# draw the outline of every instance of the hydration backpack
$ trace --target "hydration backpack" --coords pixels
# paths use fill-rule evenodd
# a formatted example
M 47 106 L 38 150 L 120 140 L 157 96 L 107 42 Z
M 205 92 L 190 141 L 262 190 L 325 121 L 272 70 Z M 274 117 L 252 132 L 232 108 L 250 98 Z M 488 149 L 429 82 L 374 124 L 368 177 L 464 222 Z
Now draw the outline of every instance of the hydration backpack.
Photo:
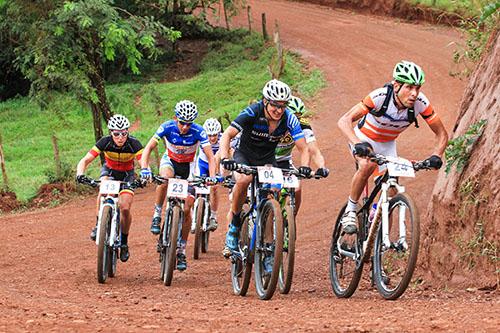
M 373 109 L 375 108 L 369 109 L 369 113 L 375 116 L 376 117 L 381 117 L 387 112 L 388 106 L 392 98 L 393 94 L 394 88 L 392 83 L 386 83 L 383 88 L 387 88 L 387 94 L 383 103 L 380 109 L 378 110 Z M 416 118 L 414 108 L 413 110 L 413 107 L 407 109 L 409 124 L 414 123 L 416 128 L 419 128 L 418 122 Z

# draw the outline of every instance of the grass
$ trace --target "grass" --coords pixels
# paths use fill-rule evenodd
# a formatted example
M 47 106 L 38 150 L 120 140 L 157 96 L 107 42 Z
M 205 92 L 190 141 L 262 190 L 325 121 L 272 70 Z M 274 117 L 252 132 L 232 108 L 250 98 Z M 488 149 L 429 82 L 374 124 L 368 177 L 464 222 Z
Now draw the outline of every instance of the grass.
M 473 16 L 477 16 L 481 14 L 481 9 L 486 5 L 493 2 L 492 0 L 409 0 L 407 1 L 413 4 L 419 4 L 439 9 L 450 12 L 452 12 L 471 17 Z
M 199 124 L 209 117 L 217 117 L 226 113 L 233 119 L 251 100 L 259 100 L 262 86 L 270 77 L 267 67 L 274 51 L 273 47 L 265 46 L 258 35 L 248 35 L 238 32 L 224 41 L 212 42 L 210 52 L 203 61 L 201 73 L 193 78 L 176 82 L 124 83 L 107 85 L 107 93 L 113 112 L 126 115 L 132 122 L 139 118 L 142 126 L 132 134 L 145 145 L 160 124 L 173 116 L 173 108 L 178 101 L 184 99 L 194 100 L 200 111 Z M 78 162 L 95 143 L 93 134 L 91 113 L 88 107 L 82 105 L 70 94 L 59 94 L 49 109 L 42 110 L 27 98 L 19 98 L 0 103 L 0 119 L 7 174 L 10 188 L 15 192 L 20 200 L 27 201 L 35 195 L 40 185 L 47 182 L 46 172 L 55 169 L 51 138 L 54 133 L 58 138 L 61 160 L 75 167 Z M 286 62 L 287 66 L 281 79 L 291 85 L 295 94 L 306 98 L 311 97 L 325 84 L 322 74 L 316 70 L 306 72 L 305 67 L 297 55 L 288 53 Z M 86 174 L 94 177 L 98 176 L 98 163 L 93 162 Z

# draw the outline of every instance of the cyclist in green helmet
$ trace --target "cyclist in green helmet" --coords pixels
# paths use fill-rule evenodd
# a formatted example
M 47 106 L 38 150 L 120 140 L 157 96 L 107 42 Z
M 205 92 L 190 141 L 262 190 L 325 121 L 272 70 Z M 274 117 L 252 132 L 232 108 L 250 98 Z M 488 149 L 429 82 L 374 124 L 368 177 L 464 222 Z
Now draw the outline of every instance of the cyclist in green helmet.
M 310 159 L 317 168 L 315 175 L 321 177 L 326 177 L 329 175 L 329 171 L 325 166 L 325 160 L 320 150 L 308 119 L 303 115 L 306 111 L 304 103 L 299 97 L 291 96 L 288 107 L 298 119 L 305 137 L 309 153 Z M 295 144 L 289 132 L 279 141 L 275 152 L 278 168 L 289 169 L 295 168 L 292 162 L 292 151 L 295 146 Z M 295 195 L 295 216 L 298 213 L 301 202 L 301 189 L 297 188 Z
M 349 140 L 358 164 L 358 168 L 352 180 L 350 193 L 345 213 L 342 218 L 343 229 L 345 233 L 352 234 L 357 232 L 357 221 L 356 212 L 358 208 L 358 200 L 370 176 L 376 171 L 377 165 L 364 157 L 373 152 L 387 156 L 397 157 L 396 144 L 396 138 L 413 123 L 418 127 L 417 115 L 420 115 L 426 122 L 436 137 L 437 142 L 433 149 L 432 155 L 427 159 L 431 168 L 439 169 L 442 165 L 442 157 L 448 141 L 448 134 L 443 124 L 427 98 L 420 90 L 425 81 L 425 76 L 421 67 L 412 62 L 403 60 L 395 65 L 393 72 L 393 80 L 382 88 L 373 91 L 339 119 L 338 126 Z M 353 129 L 353 122 L 358 123 Z M 379 167 L 379 172 L 384 168 Z

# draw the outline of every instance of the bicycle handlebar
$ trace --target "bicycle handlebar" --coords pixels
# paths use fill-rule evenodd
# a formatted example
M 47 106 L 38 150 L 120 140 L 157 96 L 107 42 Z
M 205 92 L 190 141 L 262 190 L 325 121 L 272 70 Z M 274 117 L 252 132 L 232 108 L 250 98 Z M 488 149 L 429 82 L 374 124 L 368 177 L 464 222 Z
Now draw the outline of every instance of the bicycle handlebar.
M 80 181 L 79 179 L 79 183 L 90 186 L 94 188 L 98 187 L 101 182 L 101 180 L 96 180 L 90 177 L 86 176 L 84 176 Z M 120 184 L 124 184 L 128 186 L 130 189 L 135 190 L 135 189 L 144 187 L 140 179 L 135 179 L 135 180 L 131 182 L 120 181 L 119 180 Z
M 427 160 L 423 160 L 421 161 L 411 161 L 412 164 L 415 171 L 424 170 L 432 170 L 435 168 L 431 168 L 429 164 L 431 163 Z M 387 157 L 381 154 L 378 154 L 372 153 L 367 156 L 370 160 L 371 161 L 377 163 L 378 165 L 382 165 L 386 164 L 390 162 L 387 158 Z
M 293 175 L 294 175 L 301 179 L 310 179 L 312 178 L 317 179 L 324 178 L 324 177 L 311 173 L 310 175 L 306 175 L 299 172 L 298 170 L 294 169 L 282 169 L 280 168 L 284 174 Z M 257 174 L 257 166 L 250 166 L 242 164 L 237 164 L 237 169 L 235 170 L 234 171 L 248 175 Z

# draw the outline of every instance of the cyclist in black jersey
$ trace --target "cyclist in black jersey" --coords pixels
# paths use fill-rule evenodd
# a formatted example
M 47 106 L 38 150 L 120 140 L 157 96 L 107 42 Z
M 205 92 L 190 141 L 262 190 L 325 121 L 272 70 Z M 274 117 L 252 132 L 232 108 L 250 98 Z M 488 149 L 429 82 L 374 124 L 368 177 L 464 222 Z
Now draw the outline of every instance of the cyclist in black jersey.
M 86 177 L 84 174 L 89 164 L 103 152 L 105 157 L 105 162 L 101 170 L 100 179 L 105 179 L 107 178 L 120 181 L 131 182 L 135 179 L 134 166 L 134 159 L 140 160 L 143 148 L 142 144 L 135 138 L 129 135 L 128 131 L 130 124 L 127 118 L 121 115 L 114 115 L 108 122 L 109 135 L 101 138 L 96 144 L 80 161 L 77 166 L 76 176 L 77 182 L 83 182 Z M 120 260 L 124 262 L 128 260 L 129 256 L 128 241 L 128 236 L 132 219 L 130 210 L 133 200 L 134 191 L 125 186 L 121 188 L 119 195 L 119 201 L 122 230 L 121 237 Z M 96 224 L 91 233 L 90 238 L 95 241 L 96 237 L 99 206 L 99 198 L 98 196 L 96 215 Z
M 262 100 L 249 106 L 239 114 L 223 134 L 220 144 L 220 152 L 223 166 L 228 170 L 235 170 L 238 163 L 253 166 L 262 166 L 268 164 L 276 165 L 275 150 L 278 143 L 285 134 L 290 133 L 301 155 L 302 166 L 298 168 L 301 173 L 310 174 L 309 161 L 309 155 L 306 142 L 297 117 L 286 107 L 291 95 L 291 89 L 284 83 L 277 80 L 271 80 L 264 86 Z M 240 214 L 248 186 L 252 180 L 252 176 L 238 175 L 233 192 L 233 199 L 231 205 L 232 218 L 227 235 L 223 255 L 228 258 L 233 251 L 237 250 L 239 230 L 241 226 Z M 230 141 L 241 132 L 239 144 L 234 153 L 233 159 L 229 159 Z

